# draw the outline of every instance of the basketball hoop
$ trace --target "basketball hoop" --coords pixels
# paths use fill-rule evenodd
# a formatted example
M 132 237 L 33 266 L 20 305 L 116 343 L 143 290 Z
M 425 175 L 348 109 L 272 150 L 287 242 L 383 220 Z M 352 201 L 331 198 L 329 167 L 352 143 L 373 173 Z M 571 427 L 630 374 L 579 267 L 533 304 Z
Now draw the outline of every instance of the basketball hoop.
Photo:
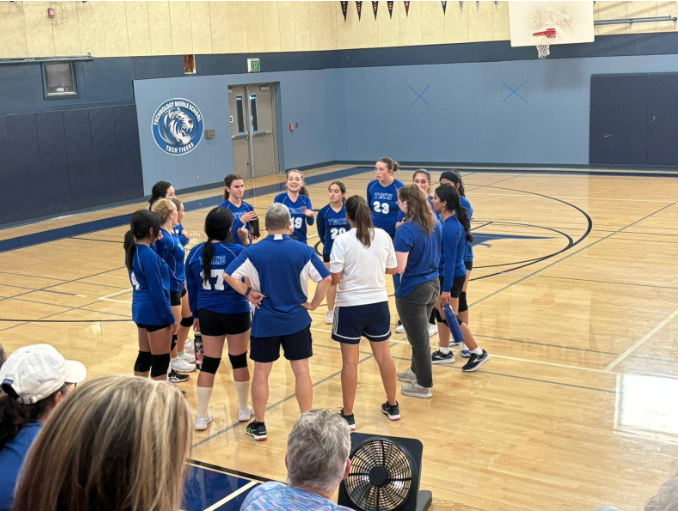
M 538 59 L 545 59 L 550 53 L 550 48 L 551 40 L 556 37 L 556 29 L 552 28 L 549 28 L 543 31 L 534 33 L 533 36 L 537 38 L 536 47 L 538 51 Z

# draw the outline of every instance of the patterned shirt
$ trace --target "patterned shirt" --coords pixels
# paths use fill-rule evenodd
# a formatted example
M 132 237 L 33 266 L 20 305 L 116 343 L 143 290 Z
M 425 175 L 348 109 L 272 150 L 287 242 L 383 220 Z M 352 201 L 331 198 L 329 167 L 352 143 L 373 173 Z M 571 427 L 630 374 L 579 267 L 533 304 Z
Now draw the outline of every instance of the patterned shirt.
M 335 504 L 319 494 L 293 486 L 287 485 L 277 482 L 270 482 L 256 487 L 249 493 L 242 506 L 240 511 L 352 511 L 351 508 Z

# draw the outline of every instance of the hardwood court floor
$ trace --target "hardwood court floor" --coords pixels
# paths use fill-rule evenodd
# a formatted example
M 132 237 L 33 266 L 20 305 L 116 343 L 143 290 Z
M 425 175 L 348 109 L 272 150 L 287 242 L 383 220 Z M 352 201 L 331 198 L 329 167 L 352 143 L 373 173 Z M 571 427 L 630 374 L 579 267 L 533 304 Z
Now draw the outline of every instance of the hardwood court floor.
M 358 431 L 419 438 L 425 443 L 422 486 L 434 492 L 434 509 L 500 511 L 587 510 L 610 504 L 625 510 L 638 509 L 678 467 L 678 316 L 678 178 L 549 173 L 540 174 L 518 171 L 491 173 L 469 170 L 465 175 L 467 193 L 474 207 L 475 266 L 469 291 L 472 330 L 494 359 L 474 375 L 460 372 L 461 363 L 434 369 L 434 398 L 427 401 L 400 396 L 403 420 L 389 424 L 378 408 L 384 399 L 378 371 L 367 343 L 361 346 L 360 380 L 355 411 Z M 0 320 L 0 341 L 9 351 L 34 342 L 51 342 L 65 355 L 85 362 L 91 378 L 109 373 L 130 374 L 137 350 L 135 325 L 129 320 L 131 295 L 120 243 L 126 227 L 117 227 L 0 254 Z M 275 366 L 271 379 L 270 407 L 266 419 L 270 437 L 267 442 L 253 443 L 235 420 L 237 406 L 227 362 L 220 367 L 211 406 L 216 420 L 208 431 L 194 436 L 193 459 L 255 475 L 284 481 L 286 436 L 298 415 L 292 370 L 282 361 Z M 339 410 L 341 355 L 324 322 L 325 307 L 313 313 L 315 406 Z M 0 232 L 2 239 L 133 211 L 134 205 Z M 410 349 L 404 334 L 394 334 L 391 346 L 399 371 L 407 367 Z M 351 193 L 363 193 L 374 172 L 369 169 L 342 178 Z M 189 212 L 184 223 L 198 242 L 207 208 Z M 327 181 L 309 186 L 316 210 L 327 203 Z M 182 387 L 195 410 L 195 376 Z M 274 194 L 249 199 L 262 214 Z M 219 189 L 183 197 L 188 200 L 220 195 Z M 328 174 L 347 168 L 337 166 L 307 174 Z M 256 180 L 258 187 L 278 181 L 279 177 Z M 411 170 L 398 177 L 411 182 Z

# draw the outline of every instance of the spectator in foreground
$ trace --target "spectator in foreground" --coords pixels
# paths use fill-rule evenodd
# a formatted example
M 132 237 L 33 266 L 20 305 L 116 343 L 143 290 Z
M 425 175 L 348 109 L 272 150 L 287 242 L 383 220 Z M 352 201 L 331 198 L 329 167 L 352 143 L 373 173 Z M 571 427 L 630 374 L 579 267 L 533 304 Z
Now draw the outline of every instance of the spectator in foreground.
M 45 511 L 175 511 L 180 507 L 183 490 L 184 461 L 191 455 L 192 421 L 188 406 L 180 391 L 168 383 L 135 377 L 108 376 L 87 382 L 70 395 L 52 414 L 28 455 L 16 493 L 15 510 Z
M 338 414 L 316 409 L 302 414 L 296 422 L 288 438 L 286 460 L 289 486 L 278 482 L 269 482 L 257 487 L 249 493 L 240 511 L 350 511 L 350 508 L 335 504 L 329 500 L 341 482 L 347 477 L 350 467 L 348 457 L 350 450 L 350 433 L 348 425 Z
M 645 511 L 678 511 L 678 475 L 675 475 L 663 484 L 656 496 L 649 500 L 645 507 Z
M 0 370 L 0 383 L 3 393 L 0 397 L 0 511 L 8 511 L 11 507 L 15 488 L 20 469 L 29 449 L 41 430 L 43 423 L 74 385 L 83 381 L 86 376 L 86 368 L 79 362 L 66 360 L 54 347 L 44 344 L 39 344 L 19 348 L 9 357 Z

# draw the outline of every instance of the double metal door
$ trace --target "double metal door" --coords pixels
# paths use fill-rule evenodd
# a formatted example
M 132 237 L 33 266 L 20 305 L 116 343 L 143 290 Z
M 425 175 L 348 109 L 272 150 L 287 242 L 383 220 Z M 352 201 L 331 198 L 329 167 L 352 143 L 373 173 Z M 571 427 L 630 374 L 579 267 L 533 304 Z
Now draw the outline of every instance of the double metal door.
M 232 148 L 234 172 L 249 178 L 265 176 L 278 172 L 275 93 L 273 84 L 259 84 L 255 85 L 236 85 L 229 87 L 229 118 L 231 129 Z

